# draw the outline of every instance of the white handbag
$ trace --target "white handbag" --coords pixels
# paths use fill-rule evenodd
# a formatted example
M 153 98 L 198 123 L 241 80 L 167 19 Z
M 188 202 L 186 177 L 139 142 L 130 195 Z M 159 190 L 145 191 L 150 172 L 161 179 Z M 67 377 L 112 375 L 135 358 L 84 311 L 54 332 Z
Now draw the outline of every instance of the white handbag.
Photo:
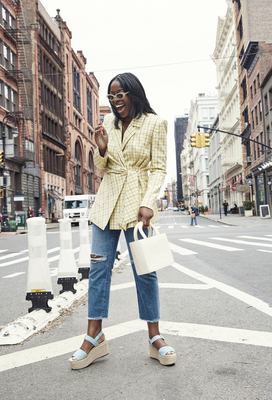
M 144 223 L 140 222 L 134 227 L 134 242 L 130 242 L 130 248 L 132 253 L 133 259 L 136 269 L 138 275 L 141 275 L 156 271 L 173 263 L 174 261 L 167 237 L 165 233 L 160 234 L 158 230 L 155 226 L 151 224 L 148 228 L 148 238 L 145 234 L 142 227 Z M 144 239 L 138 240 L 138 230 Z M 153 236 L 151 236 L 153 230 L 156 234 Z

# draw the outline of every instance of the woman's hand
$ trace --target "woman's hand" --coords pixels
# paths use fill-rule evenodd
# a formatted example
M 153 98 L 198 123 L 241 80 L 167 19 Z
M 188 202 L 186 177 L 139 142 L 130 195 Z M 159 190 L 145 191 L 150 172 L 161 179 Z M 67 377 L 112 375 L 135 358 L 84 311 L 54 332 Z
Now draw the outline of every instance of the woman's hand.
M 147 228 L 150 224 L 150 221 L 154 214 L 152 209 L 145 207 L 141 207 L 139 208 L 138 217 L 138 221 L 142 221 L 143 223 L 143 229 Z
M 106 151 L 107 146 L 108 142 L 108 136 L 106 131 L 101 122 L 96 128 L 95 126 L 95 140 L 97 145 L 99 149 L 100 155 L 103 157 Z

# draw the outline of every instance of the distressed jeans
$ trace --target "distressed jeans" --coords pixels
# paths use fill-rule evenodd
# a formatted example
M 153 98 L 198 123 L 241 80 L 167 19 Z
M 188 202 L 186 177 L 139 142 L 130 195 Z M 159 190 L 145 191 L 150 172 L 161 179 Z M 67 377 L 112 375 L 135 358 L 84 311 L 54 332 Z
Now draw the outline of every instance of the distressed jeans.
M 92 236 L 91 259 L 89 278 L 88 305 L 88 319 L 93 320 L 100 320 L 108 317 L 108 313 L 112 270 L 115 259 L 116 252 L 121 230 L 109 230 L 109 223 L 103 231 L 93 223 L 92 225 Z M 160 318 L 159 290 L 158 285 L 158 281 L 156 272 L 142 275 L 137 275 L 129 245 L 130 242 L 134 241 L 133 234 L 134 228 L 129 228 L 124 232 L 128 249 L 131 264 L 133 271 L 136 286 L 140 319 L 150 322 L 157 322 Z M 146 235 L 148 230 L 144 230 Z

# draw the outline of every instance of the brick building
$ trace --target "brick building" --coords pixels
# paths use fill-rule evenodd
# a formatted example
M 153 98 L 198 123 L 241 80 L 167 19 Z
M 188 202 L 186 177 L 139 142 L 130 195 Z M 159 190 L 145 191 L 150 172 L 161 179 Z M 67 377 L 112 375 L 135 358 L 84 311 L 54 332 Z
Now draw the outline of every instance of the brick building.
M 261 90 L 261 85 L 262 81 L 271 67 L 272 63 L 272 37 L 271 26 L 272 4 L 270 0 L 262 0 L 261 6 L 258 0 L 232 0 L 234 4 L 236 32 L 236 39 L 238 59 L 238 76 L 240 92 L 240 112 L 241 116 L 242 142 L 244 146 L 243 155 L 244 179 L 249 179 L 253 180 L 252 191 L 252 198 L 255 202 L 255 212 L 259 214 L 259 206 L 263 204 L 267 204 L 267 190 L 264 173 L 261 170 L 261 166 L 265 160 L 265 153 L 262 144 L 267 143 L 266 133 L 263 128 L 263 108 Z M 255 143 L 247 139 L 255 140 Z M 247 198 L 251 197 L 250 193 Z
M 93 154 L 96 146 L 94 138 L 94 127 L 98 124 L 100 119 L 99 100 L 99 84 L 93 73 L 86 73 L 86 65 L 87 61 L 82 51 L 75 53 L 71 46 L 71 42 L 72 34 L 64 20 L 63 22 L 58 9 L 58 14 L 55 19 L 62 33 L 63 58 L 65 66 L 65 104 L 66 126 L 66 142 L 67 146 L 66 155 L 66 191 L 67 195 L 80 194 L 92 194 L 97 193 L 99 187 L 102 179 L 102 171 L 97 168 L 93 162 Z

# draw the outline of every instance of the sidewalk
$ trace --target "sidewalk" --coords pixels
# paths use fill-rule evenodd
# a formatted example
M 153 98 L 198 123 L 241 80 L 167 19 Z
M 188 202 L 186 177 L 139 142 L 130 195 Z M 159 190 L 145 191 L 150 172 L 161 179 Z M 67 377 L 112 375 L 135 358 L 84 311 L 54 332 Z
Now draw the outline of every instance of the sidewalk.
M 23 228 L 19 227 L 16 232 L 1 232 L 0 230 L 0 236 L 15 235 L 24 234 L 28 233 L 28 232 L 27 228 Z M 59 223 L 50 223 L 46 224 L 46 230 L 52 229 L 59 228 Z
M 247 217 L 241 216 L 237 214 L 229 214 L 226 216 L 223 214 L 221 214 L 221 220 L 219 214 L 200 214 L 196 217 L 206 218 L 207 219 L 231 226 L 243 226 L 247 227 L 262 226 L 271 226 L 272 228 L 272 218 L 263 218 L 256 216 L 251 217 Z

